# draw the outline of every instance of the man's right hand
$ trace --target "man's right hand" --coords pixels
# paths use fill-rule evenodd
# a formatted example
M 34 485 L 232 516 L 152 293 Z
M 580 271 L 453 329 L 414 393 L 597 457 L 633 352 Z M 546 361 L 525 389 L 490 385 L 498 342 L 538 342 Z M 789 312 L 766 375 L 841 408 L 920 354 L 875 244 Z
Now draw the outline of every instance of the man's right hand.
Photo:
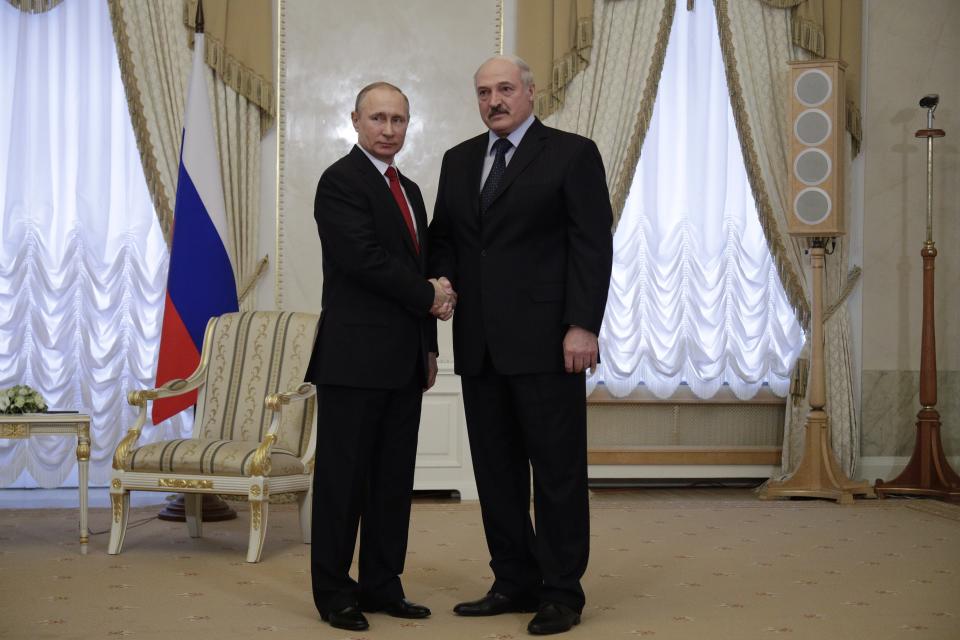
M 450 319 L 453 314 L 457 299 L 457 295 L 450 282 L 445 276 L 438 279 L 433 278 L 428 281 L 433 285 L 435 294 L 434 301 L 432 306 L 429 312 L 439 319 L 445 321 Z

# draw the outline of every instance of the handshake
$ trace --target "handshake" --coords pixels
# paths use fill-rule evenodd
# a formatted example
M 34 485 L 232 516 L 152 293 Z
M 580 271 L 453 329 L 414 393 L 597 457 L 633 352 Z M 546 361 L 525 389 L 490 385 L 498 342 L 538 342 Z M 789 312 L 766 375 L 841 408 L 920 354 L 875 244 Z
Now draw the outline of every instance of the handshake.
M 429 312 L 440 320 L 447 321 L 452 317 L 457 300 L 457 295 L 450 282 L 445 276 L 438 279 L 434 278 L 428 279 L 434 288 L 434 301 Z

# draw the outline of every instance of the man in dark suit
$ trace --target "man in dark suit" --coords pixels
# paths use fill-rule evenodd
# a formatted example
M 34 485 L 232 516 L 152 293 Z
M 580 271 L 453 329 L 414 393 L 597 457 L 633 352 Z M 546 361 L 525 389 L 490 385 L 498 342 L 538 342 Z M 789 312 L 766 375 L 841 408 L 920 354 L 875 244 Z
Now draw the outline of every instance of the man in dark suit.
M 308 377 L 318 388 L 318 432 L 313 491 L 311 568 L 314 600 L 323 620 L 335 627 L 356 631 L 369 628 L 363 611 L 382 611 L 399 618 L 429 617 L 429 609 L 406 600 L 400 579 L 405 559 L 422 393 L 435 382 L 437 345 L 435 316 L 450 317 L 453 291 L 425 277 L 429 243 L 425 209 L 418 185 L 398 173 L 392 161 L 403 145 L 409 116 L 409 103 L 401 90 L 387 83 L 373 83 L 359 92 L 352 118 L 359 144 L 324 172 L 317 187 L 314 212 L 322 245 L 323 282 L 321 322 Z M 361 520 L 358 581 L 348 576 Z
M 533 634 L 563 633 L 579 622 L 585 598 L 580 582 L 588 561 L 589 529 L 586 441 L 585 371 L 598 363 L 598 336 L 605 306 L 612 263 L 612 214 L 602 161 L 595 143 L 586 138 L 546 127 L 532 115 L 535 88 L 529 67 L 519 58 L 499 56 L 485 62 L 474 76 L 480 115 L 490 130 L 451 149 L 444 156 L 431 231 L 431 274 L 448 277 L 458 295 L 454 326 L 455 371 L 461 376 L 468 432 L 494 581 L 489 593 L 479 600 L 458 604 L 453 611 L 464 616 L 494 615 L 514 611 L 538 611 L 527 628 Z M 530 465 L 533 470 L 536 529 L 530 519 Z

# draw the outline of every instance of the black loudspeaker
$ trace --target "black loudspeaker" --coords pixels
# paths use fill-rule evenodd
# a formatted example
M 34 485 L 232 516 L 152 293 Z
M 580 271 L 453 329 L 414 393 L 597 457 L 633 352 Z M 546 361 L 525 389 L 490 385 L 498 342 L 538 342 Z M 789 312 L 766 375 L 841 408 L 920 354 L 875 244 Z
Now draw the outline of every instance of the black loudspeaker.
M 798 236 L 833 237 L 845 234 L 843 203 L 844 127 L 845 105 L 843 72 L 845 65 L 841 60 L 818 60 L 790 62 L 789 113 L 790 148 L 790 186 L 787 221 L 789 233 Z

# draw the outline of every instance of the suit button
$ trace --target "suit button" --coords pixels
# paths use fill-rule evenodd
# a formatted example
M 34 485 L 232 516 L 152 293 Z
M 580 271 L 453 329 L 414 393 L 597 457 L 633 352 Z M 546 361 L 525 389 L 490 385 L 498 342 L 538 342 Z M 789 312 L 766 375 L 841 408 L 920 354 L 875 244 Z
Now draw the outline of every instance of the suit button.
M 487 254 L 485 249 L 482 249 L 480 253 L 481 257 L 486 257 Z

